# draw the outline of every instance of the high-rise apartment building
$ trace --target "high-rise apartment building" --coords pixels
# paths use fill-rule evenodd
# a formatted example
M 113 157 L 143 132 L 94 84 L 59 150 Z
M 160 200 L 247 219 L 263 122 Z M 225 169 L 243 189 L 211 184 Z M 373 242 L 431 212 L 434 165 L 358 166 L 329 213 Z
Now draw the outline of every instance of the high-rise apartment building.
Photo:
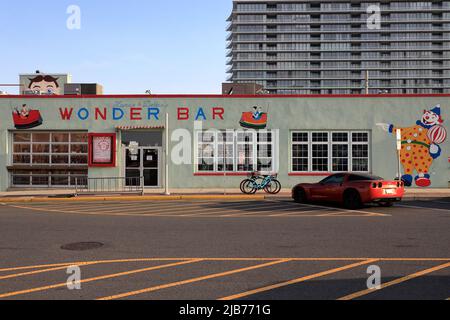
M 276 94 L 360 94 L 366 92 L 367 86 L 370 93 L 450 93 L 450 1 L 405 1 L 327 0 L 234 0 L 228 28 L 228 81 L 239 83 L 255 82 L 263 86 L 268 92 Z

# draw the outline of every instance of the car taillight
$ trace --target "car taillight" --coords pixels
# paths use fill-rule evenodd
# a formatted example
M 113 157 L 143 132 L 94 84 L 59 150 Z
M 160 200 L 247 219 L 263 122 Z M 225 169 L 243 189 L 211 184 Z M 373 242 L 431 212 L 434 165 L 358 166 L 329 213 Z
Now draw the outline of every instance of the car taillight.
M 380 183 L 378 183 L 378 187 L 381 188 L 383 187 L 383 185 L 380 181 Z
M 377 184 L 375 183 L 373 183 L 372 186 L 375 190 L 377 188 Z

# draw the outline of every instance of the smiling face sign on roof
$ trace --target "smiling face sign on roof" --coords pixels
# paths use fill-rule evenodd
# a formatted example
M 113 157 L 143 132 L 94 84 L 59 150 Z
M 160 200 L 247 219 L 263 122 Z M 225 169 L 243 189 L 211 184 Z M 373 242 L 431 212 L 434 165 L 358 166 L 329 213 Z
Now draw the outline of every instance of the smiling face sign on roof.
M 392 124 L 387 124 L 381 123 L 377 125 L 395 135 L 398 129 L 401 131 L 402 149 L 401 147 L 400 157 L 404 172 L 402 179 L 408 187 L 413 185 L 413 180 L 418 187 L 429 187 L 431 183 L 430 169 L 434 161 L 440 157 L 442 153 L 441 145 L 446 141 L 447 136 L 447 132 L 443 125 L 444 121 L 442 118 L 440 104 L 429 110 L 425 110 L 420 120 L 418 120 L 414 126 L 398 128 Z M 416 174 L 414 178 L 412 174 Z

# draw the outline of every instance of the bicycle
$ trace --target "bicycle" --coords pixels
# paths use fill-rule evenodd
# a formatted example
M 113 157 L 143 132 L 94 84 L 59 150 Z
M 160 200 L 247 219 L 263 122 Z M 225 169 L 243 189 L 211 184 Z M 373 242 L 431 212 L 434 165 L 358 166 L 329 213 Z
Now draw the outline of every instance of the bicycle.
M 272 194 L 278 194 L 281 190 L 282 187 L 280 182 L 276 179 L 278 174 L 266 175 L 261 175 L 256 172 L 249 173 L 248 179 L 243 180 L 240 186 L 241 192 L 245 194 L 254 194 L 258 191 L 263 190 L 267 193 Z

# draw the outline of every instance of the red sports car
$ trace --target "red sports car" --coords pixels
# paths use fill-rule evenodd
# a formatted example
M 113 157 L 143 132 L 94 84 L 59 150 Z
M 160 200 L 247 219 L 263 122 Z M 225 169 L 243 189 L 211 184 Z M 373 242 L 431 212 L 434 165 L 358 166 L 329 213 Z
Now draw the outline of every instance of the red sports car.
M 292 196 L 295 201 L 299 203 L 304 203 L 316 201 L 333 202 L 342 204 L 349 209 L 357 209 L 361 207 L 366 203 L 377 203 L 382 206 L 389 207 L 395 203 L 401 201 L 404 195 L 404 182 L 395 180 L 388 181 L 376 176 L 366 174 L 338 173 L 330 176 L 318 183 L 312 184 L 304 183 L 296 185 L 292 190 Z

